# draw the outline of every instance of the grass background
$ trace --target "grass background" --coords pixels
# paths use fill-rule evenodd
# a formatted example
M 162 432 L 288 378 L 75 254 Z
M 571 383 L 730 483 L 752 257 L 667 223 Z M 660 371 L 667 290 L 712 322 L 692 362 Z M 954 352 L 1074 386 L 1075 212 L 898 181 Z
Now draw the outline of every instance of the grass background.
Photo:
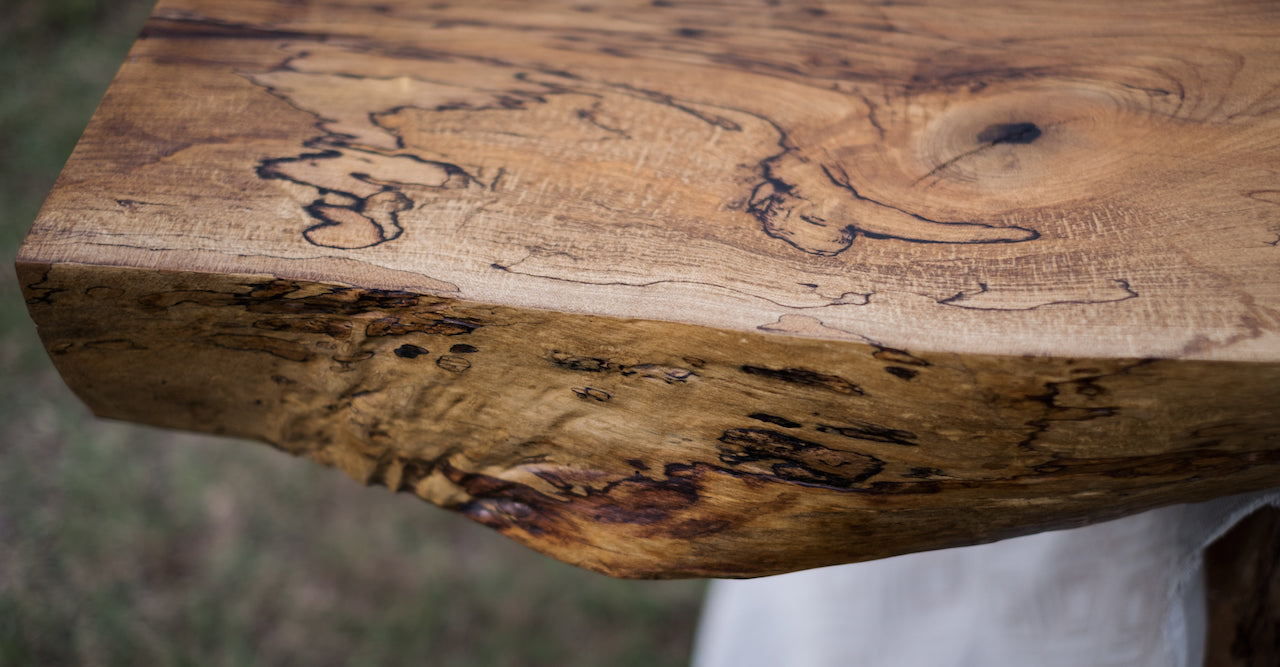
M 0 20 L 0 126 L 0 551 L 0 665 L 671 665 L 686 664 L 704 583 L 616 581 L 552 561 L 414 498 L 359 487 L 343 475 L 254 444 L 94 420 L 60 381 L 39 345 L 13 276 L 12 261 L 24 233 L 150 9 L 150 2 L 133 0 L 5 0 Z

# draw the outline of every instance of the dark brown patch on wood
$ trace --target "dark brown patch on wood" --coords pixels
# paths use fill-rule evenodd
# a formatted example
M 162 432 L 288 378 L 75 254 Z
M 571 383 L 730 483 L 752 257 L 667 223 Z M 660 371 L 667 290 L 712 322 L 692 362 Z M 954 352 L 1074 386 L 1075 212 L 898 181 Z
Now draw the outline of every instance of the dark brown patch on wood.
M 747 417 L 760 421 L 791 429 L 800 428 L 802 424 L 777 416 L 765 413 L 752 413 Z
M 749 365 L 743 365 L 742 369 L 745 373 L 774 379 L 793 384 L 824 389 L 843 394 L 856 395 L 864 395 L 863 390 L 855 384 L 839 376 L 820 373 L 809 369 L 799 368 L 784 368 L 778 369 Z
M 681 470 L 669 469 L 665 479 L 652 479 L 639 474 L 613 481 L 599 488 L 584 486 L 581 493 L 569 493 L 575 486 L 572 480 L 559 479 L 556 475 L 538 474 L 545 479 L 558 481 L 554 485 L 566 495 L 561 499 L 540 492 L 528 486 L 475 473 L 465 473 L 443 463 L 439 468 L 448 479 L 468 492 L 474 499 L 451 508 L 480 523 L 505 533 L 516 527 L 536 537 L 577 544 L 581 539 L 573 517 L 596 524 L 621 524 L 651 528 L 654 535 L 669 533 L 673 526 L 669 523 L 677 514 L 693 510 L 699 501 L 700 483 L 697 475 L 682 474 Z M 688 525 L 675 524 L 677 530 L 712 530 L 712 524 Z M 589 478 L 597 477 L 590 471 L 574 471 Z
M 394 349 L 394 354 L 398 357 L 408 359 L 413 359 L 429 353 L 428 349 L 412 344 L 404 344 Z
M 1027 144 L 1031 143 L 1040 137 L 1042 133 L 1039 127 L 1033 123 L 1027 122 L 1005 124 L 993 124 L 983 129 L 977 136 L 977 142 L 987 144 Z
M 926 367 L 932 365 L 928 362 L 915 356 L 904 350 L 880 346 L 876 350 L 872 355 L 875 359 L 893 364 Z
M 664 480 L 656 480 L 638 474 L 610 484 L 598 491 L 592 490 L 587 493 L 582 507 L 594 521 L 605 523 L 621 523 L 641 525 L 655 525 L 668 521 L 675 513 L 693 508 L 699 501 L 699 486 L 694 480 L 678 477 L 669 477 Z
M 872 456 L 851 452 L 838 451 L 779 432 L 761 429 L 731 429 L 723 433 L 719 439 L 725 446 L 720 447 L 719 459 L 735 469 L 767 475 L 789 482 L 843 490 L 852 488 L 879 473 L 884 468 L 884 462 Z
M 1262 508 L 1245 518 L 1210 546 L 1205 553 L 1208 628 L 1204 666 L 1209 667 L 1269 667 L 1280 663 L 1280 508 L 1267 506 Z
M 838 426 L 830 425 L 819 425 L 816 430 L 826 433 L 834 433 L 852 439 L 865 440 L 911 446 L 918 446 L 916 434 L 909 431 L 892 428 L 868 422 L 855 420 L 851 424 Z
M 332 287 L 321 293 L 298 297 L 293 295 L 302 289 L 303 285 L 296 281 L 277 280 L 249 285 L 249 292 L 231 294 L 211 293 L 219 302 L 229 298 L 229 305 L 241 306 L 252 312 L 286 315 L 316 314 L 321 315 L 351 315 L 382 311 L 415 309 L 442 303 L 446 300 L 397 291 Z
M 918 372 L 904 367 L 896 366 L 889 366 L 884 368 L 885 371 L 904 380 L 913 380 L 918 374 Z
M 314 315 L 325 317 L 349 316 L 370 313 L 404 313 L 410 316 L 437 319 L 448 319 L 434 312 L 448 307 L 453 302 L 448 299 L 397 291 L 328 286 L 323 292 L 294 296 L 305 286 L 297 281 L 274 280 L 244 285 L 248 291 L 238 292 L 207 290 L 173 290 L 139 296 L 138 302 L 144 310 L 161 311 L 184 305 L 211 307 L 240 307 L 250 312 L 281 316 L 295 316 Z M 464 321 L 473 330 L 481 325 L 473 321 Z

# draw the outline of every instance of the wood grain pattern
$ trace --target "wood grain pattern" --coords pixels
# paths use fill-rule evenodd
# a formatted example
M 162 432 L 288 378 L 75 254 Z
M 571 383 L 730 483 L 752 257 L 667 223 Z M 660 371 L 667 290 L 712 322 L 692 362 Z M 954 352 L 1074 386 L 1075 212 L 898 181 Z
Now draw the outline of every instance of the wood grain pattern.
M 459 511 L 558 558 L 621 576 L 755 575 L 982 541 L 1280 483 L 1280 54 L 1280 11 L 1274 3 L 1185 2 L 1071 5 L 1041 1 L 918 5 L 784 2 L 525 2 L 297 4 L 264 0 L 163 0 L 125 64 L 36 222 L 17 262 L 33 315 L 66 380 L 100 415 L 256 438 Z

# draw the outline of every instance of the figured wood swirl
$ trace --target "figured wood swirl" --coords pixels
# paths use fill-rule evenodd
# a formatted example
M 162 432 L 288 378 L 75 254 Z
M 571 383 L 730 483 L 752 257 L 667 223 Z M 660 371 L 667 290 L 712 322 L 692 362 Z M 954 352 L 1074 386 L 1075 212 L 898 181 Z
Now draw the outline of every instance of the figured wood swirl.
M 17 262 L 33 315 L 61 372 L 99 414 L 256 438 L 459 511 L 566 561 L 623 576 L 754 575 L 981 541 L 1280 483 L 1280 9 L 1273 3 L 1172 2 L 1081 5 L 1032 0 L 994 3 L 627 2 L 291 3 L 273 0 L 162 0 L 43 208 Z

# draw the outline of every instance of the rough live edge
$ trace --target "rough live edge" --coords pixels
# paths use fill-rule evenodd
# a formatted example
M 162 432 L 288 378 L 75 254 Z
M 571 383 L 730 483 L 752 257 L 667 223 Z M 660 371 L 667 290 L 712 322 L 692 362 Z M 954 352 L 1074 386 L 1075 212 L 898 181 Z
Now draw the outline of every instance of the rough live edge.
M 408 492 L 467 516 L 546 554 L 600 572 L 622 577 L 755 576 L 992 540 L 1280 483 L 1280 387 L 1276 364 L 1144 359 L 1061 359 L 922 353 L 865 344 L 482 305 L 427 295 L 244 275 L 153 271 L 88 265 L 19 263 L 21 283 L 50 355 L 70 386 L 102 417 L 253 438 L 347 472 L 358 481 Z

